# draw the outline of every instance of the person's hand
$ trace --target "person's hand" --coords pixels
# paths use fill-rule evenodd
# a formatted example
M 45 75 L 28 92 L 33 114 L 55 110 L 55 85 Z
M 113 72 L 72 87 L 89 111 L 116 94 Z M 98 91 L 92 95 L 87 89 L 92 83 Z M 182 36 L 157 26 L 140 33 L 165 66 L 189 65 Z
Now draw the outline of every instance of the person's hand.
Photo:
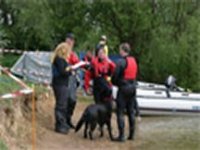
M 111 77 L 109 76 L 105 79 L 109 82 L 111 82 Z
M 91 68 L 91 64 L 87 62 L 84 67 L 85 70 L 90 70 Z
M 67 66 L 65 70 L 67 71 L 71 71 L 72 70 L 71 66 L 68 66 L 68 68 Z

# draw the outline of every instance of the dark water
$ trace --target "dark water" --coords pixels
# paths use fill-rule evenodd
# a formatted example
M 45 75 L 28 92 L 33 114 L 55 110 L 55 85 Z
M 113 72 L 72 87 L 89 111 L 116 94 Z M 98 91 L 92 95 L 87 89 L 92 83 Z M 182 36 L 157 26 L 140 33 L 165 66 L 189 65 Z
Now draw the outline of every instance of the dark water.
M 142 122 L 138 124 L 137 129 L 137 139 L 140 143 L 137 147 L 136 149 L 147 150 L 200 150 L 200 117 L 192 117 L 186 116 L 188 117 L 181 116 L 177 117 L 177 116 L 154 117 L 150 116 L 152 117 L 144 117 L 142 118 Z

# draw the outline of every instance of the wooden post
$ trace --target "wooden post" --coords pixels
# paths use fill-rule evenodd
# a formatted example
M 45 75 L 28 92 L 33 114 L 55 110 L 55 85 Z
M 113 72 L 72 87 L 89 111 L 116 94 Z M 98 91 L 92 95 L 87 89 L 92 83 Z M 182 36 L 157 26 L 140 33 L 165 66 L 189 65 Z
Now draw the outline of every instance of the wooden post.
M 36 109 L 35 96 L 35 88 L 33 84 L 32 89 L 32 150 L 35 150 L 36 148 L 36 112 L 35 114 Z

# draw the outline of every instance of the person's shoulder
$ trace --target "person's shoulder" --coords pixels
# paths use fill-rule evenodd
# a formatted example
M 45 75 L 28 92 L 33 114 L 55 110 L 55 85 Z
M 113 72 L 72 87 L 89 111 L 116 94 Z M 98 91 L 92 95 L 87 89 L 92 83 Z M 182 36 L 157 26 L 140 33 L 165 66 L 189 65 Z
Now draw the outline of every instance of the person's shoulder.
M 78 57 L 76 53 L 77 52 L 71 51 L 70 55 L 73 57 Z
M 137 59 L 133 56 L 129 56 L 129 58 L 130 58 L 137 63 Z
M 134 56 L 130 55 L 129 55 L 125 58 L 129 58 L 137 60 L 136 59 Z
M 54 65 L 58 65 L 60 62 L 60 58 L 57 56 L 56 56 L 53 61 L 52 64 Z
M 126 65 L 126 59 L 124 58 L 119 58 L 116 63 L 116 66 L 119 67 L 120 67 L 124 68 Z
M 126 62 L 125 58 L 122 57 L 117 60 L 117 64 L 120 64 Z
M 60 57 L 56 56 L 54 59 L 54 62 L 56 62 L 60 60 Z
M 91 61 L 92 64 L 94 64 L 98 62 L 98 58 L 97 57 L 93 57 Z

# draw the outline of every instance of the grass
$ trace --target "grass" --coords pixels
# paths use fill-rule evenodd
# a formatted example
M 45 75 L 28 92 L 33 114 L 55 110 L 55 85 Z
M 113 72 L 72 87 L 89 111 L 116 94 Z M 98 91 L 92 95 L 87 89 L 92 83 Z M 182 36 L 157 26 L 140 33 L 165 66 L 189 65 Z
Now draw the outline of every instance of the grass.
M 8 150 L 8 148 L 4 142 L 0 139 L 0 150 Z
M 20 56 L 19 55 L 11 54 L 3 54 L 5 55 L 0 55 L 0 63 L 2 66 L 11 68 L 19 58 Z
M 5 75 L 0 75 L 0 95 L 7 93 L 13 92 L 19 90 L 21 87 L 13 80 L 7 76 Z
M 16 91 L 22 89 L 22 88 L 19 84 L 9 77 L 5 75 L 0 75 L 0 95 Z M 35 85 L 36 92 L 40 94 L 40 92 L 44 92 L 48 90 L 47 89 L 45 86 L 41 85 Z M 33 83 L 27 82 L 25 83 L 30 87 L 32 87 Z

